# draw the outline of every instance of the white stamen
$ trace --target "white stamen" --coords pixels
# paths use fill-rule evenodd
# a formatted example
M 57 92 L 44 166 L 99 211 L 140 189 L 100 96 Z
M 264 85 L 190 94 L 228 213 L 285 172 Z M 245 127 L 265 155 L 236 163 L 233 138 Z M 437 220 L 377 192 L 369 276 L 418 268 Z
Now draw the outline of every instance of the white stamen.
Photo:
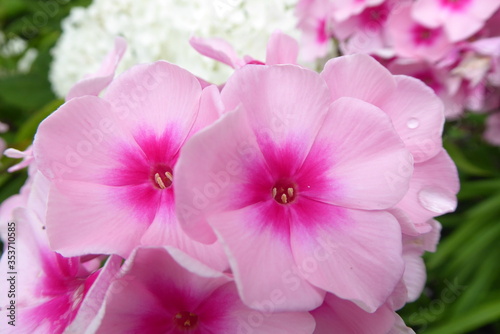
M 275 188 L 273 188 L 272 191 L 272 197 L 275 198 L 277 193 L 277 189 Z
M 286 194 L 282 194 L 281 199 L 281 200 L 283 203 L 284 204 L 288 203 L 287 202 L 287 198 Z
M 156 173 L 155 176 L 155 180 L 158 185 L 161 189 L 165 189 L 166 188 L 164 183 L 163 182 L 163 181 L 160 176 L 159 173 Z
M 292 197 L 293 197 L 294 192 L 293 188 L 288 188 L 287 191 L 289 196 Z
M 173 177 L 172 173 L 171 173 L 167 171 L 166 173 L 165 171 L 165 175 L 167 178 L 168 179 L 172 182 L 173 182 Z

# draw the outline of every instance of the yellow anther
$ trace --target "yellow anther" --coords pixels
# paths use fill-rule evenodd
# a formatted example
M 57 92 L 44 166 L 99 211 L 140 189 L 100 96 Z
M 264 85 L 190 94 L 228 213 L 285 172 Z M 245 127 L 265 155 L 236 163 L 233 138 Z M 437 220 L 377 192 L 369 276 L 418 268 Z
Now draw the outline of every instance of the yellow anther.
M 294 192 L 293 188 L 288 188 L 287 191 L 289 197 L 293 197 Z

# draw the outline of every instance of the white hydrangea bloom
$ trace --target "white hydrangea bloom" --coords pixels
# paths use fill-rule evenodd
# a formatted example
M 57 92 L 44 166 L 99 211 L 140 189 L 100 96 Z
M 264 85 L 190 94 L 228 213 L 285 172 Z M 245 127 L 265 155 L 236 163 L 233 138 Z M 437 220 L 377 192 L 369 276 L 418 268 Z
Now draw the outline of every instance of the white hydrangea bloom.
M 297 38 L 299 32 L 295 29 L 296 21 L 293 13 L 297 0 L 102 0 L 96 0 L 87 8 L 74 8 L 62 24 L 63 33 L 52 52 L 54 59 L 51 67 L 50 78 L 55 92 L 61 97 L 65 96 L 73 84 L 98 68 L 101 61 L 107 52 L 111 50 L 116 35 L 121 35 L 127 40 L 128 49 L 117 71 L 119 73 L 135 64 L 164 59 L 187 69 L 196 75 L 210 82 L 223 83 L 233 70 L 200 55 L 189 44 L 189 38 L 194 35 L 201 37 L 220 37 L 232 44 L 240 55 L 249 55 L 264 61 L 267 41 L 272 32 L 278 29 Z

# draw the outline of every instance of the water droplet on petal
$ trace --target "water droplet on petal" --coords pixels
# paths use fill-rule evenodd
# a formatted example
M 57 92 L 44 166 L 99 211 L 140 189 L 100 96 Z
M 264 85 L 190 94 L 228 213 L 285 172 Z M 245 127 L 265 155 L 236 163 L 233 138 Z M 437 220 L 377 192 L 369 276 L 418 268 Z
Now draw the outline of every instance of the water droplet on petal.
M 418 194 L 418 198 L 423 207 L 430 211 L 440 215 L 445 213 L 454 211 L 456 209 L 457 201 L 456 196 L 452 193 L 442 188 L 438 187 L 426 187 L 421 190 Z
M 420 124 L 418 119 L 414 118 L 409 118 L 411 119 L 408 119 L 407 123 L 407 127 L 411 129 L 416 129 L 419 125 Z

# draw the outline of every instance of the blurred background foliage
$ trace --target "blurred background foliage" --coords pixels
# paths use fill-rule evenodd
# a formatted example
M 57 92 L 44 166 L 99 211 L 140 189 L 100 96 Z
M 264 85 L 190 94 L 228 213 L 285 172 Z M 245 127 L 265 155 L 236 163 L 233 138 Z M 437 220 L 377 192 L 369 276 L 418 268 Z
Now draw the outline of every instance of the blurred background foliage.
M 428 272 L 427 285 L 420 299 L 399 311 L 406 323 L 418 333 L 435 334 L 481 333 L 500 333 L 500 148 L 488 145 L 481 137 L 484 130 L 485 115 L 469 114 L 460 120 L 447 123 L 444 134 L 444 145 L 458 166 L 461 180 L 461 190 L 459 194 L 459 204 L 457 212 L 438 218 L 443 226 L 441 242 L 436 253 L 429 253 L 424 256 Z M 59 0 L 43 1 L 21 0 L 0 0 L 0 32 L 4 35 L 0 40 L 0 121 L 9 125 L 9 131 L 0 135 L 7 142 L 7 146 L 23 150 L 30 145 L 39 123 L 64 102 L 55 98 L 48 80 L 48 73 L 51 60 L 50 50 L 61 34 L 60 23 L 73 6 L 87 6 L 92 0 Z M 7 168 L 18 162 L 3 156 L 0 161 L 0 202 L 19 191 L 26 178 L 26 171 L 7 173 Z M 36 50 L 36 56 L 29 70 L 20 70 L 19 63 L 29 50 Z M 20 52 L 9 52 L 9 42 L 21 38 L 27 49 Z M 57 5 L 57 10 L 45 6 L 49 2 Z

